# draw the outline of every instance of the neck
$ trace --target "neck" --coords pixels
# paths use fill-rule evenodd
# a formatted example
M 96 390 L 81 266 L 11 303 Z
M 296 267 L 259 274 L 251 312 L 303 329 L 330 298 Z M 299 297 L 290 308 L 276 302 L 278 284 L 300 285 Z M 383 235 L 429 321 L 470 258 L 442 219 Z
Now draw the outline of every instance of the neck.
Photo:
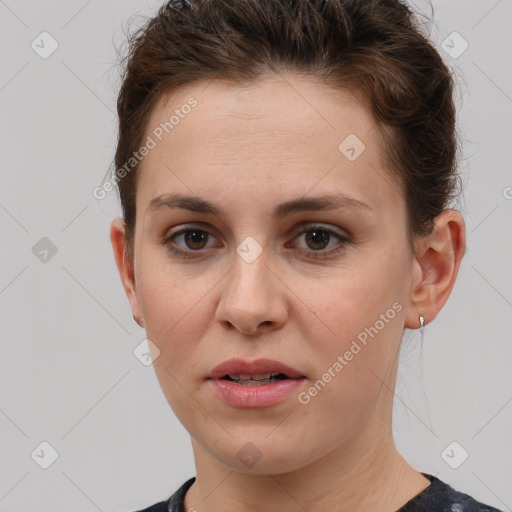
M 278 474 L 252 474 L 239 472 L 221 464 L 193 439 L 194 454 L 196 461 L 196 480 L 185 496 L 185 510 L 199 510 L 203 512 L 252 512 L 257 511 L 278 512 L 295 512 L 302 509 L 311 512 L 323 512 L 334 510 L 338 512 L 371 511 L 394 512 L 427 486 L 429 481 L 407 463 L 395 448 L 390 429 L 381 424 L 360 433 L 354 438 L 307 466 L 291 472 Z

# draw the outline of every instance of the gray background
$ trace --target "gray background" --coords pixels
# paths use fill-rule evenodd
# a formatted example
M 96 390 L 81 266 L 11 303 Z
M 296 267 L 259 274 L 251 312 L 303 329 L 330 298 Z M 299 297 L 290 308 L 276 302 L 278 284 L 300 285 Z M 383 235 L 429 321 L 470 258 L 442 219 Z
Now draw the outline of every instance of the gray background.
M 162 1 L 120 0 L 0 0 L 0 142 L 1 146 L 0 223 L 1 237 L 0 282 L 1 340 L 0 373 L 0 511 L 132 511 L 166 498 L 195 472 L 189 436 L 173 414 L 162 393 L 151 366 L 145 366 L 132 353 L 146 336 L 134 321 L 117 272 L 108 235 L 110 220 L 120 213 L 115 191 L 99 202 L 91 195 L 101 182 L 113 156 L 117 134 L 115 102 L 119 84 L 114 46 L 124 41 L 123 28 L 131 14 L 152 14 Z M 406 331 L 395 399 L 395 438 L 400 451 L 417 469 L 435 474 L 457 488 L 506 511 L 512 508 L 512 392 L 510 367 L 512 315 L 511 233 L 512 187 L 510 142 L 512 114 L 511 36 L 512 0 L 434 1 L 433 40 L 457 76 L 460 130 L 464 146 L 463 173 L 466 189 L 459 206 L 467 222 L 468 247 L 454 291 L 436 321 L 425 328 L 423 349 L 420 355 L 418 331 Z M 30 45 L 45 30 L 59 43 L 55 52 L 44 60 Z M 41 442 L 47 441 L 59 455 L 47 469 L 40 467 L 52 454 Z M 459 56 L 463 42 L 451 33 L 456 30 L 469 45 Z M 464 449 L 470 456 L 456 469 L 450 467 L 461 461 Z M 48 244 L 48 238 L 58 251 L 43 253 Z M 414 4 L 429 13 L 424 3 Z

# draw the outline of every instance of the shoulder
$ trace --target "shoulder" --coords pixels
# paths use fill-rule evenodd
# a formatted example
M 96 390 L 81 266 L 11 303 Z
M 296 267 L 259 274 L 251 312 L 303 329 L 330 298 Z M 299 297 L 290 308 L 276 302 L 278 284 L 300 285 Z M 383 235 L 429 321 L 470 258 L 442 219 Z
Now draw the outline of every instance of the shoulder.
M 136 511 L 137 512 L 184 512 L 184 507 L 183 503 L 185 495 L 190 486 L 194 483 L 196 477 L 193 477 L 188 480 L 170 496 L 168 500 L 158 502 L 142 510 Z
M 445 512 L 504 512 L 489 505 L 479 502 L 471 496 L 455 489 L 435 476 L 423 473 L 432 482 L 426 489 L 401 508 L 399 512 L 432 512 L 432 510 L 437 510 Z

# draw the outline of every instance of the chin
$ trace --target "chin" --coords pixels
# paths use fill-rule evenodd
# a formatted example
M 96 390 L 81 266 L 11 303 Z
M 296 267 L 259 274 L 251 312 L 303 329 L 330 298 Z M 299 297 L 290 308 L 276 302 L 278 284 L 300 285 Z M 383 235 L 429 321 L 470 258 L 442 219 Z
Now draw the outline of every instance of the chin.
M 262 429 L 261 434 L 252 436 L 246 434 L 241 438 L 231 438 L 224 451 L 215 453 L 215 457 L 221 461 L 228 467 L 237 472 L 255 475 L 279 474 L 291 472 L 297 470 L 312 461 L 306 460 L 306 452 L 311 456 L 311 451 L 294 440 L 292 436 L 282 440 L 277 436 L 269 434 L 270 430 Z M 297 451 L 301 449 L 305 450 L 304 458 Z M 216 445 L 217 451 L 220 445 Z
M 269 459 L 264 456 L 252 463 L 242 461 L 237 457 L 233 459 L 222 459 L 225 465 L 234 471 L 246 474 L 268 476 L 268 474 L 274 475 L 288 473 L 298 470 L 305 465 L 300 463 L 296 458 L 296 455 L 292 449 L 290 453 L 286 454 L 286 460 L 279 460 Z

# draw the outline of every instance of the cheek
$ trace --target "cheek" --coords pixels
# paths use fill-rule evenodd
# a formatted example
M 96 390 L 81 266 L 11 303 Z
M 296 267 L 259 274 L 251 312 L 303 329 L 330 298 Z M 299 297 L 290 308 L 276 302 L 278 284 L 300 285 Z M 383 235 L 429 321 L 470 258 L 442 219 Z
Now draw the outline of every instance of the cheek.
M 139 292 L 142 298 L 147 337 L 157 346 L 160 352 L 153 365 L 162 390 L 170 406 L 183 423 L 187 429 L 194 429 L 194 424 L 198 420 L 191 421 L 201 408 L 192 408 L 197 411 L 192 415 L 191 406 L 192 396 L 196 396 L 199 391 L 199 380 L 193 377 L 205 370 L 201 367 L 205 354 L 197 349 L 204 337 L 207 325 L 211 320 L 213 312 L 207 312 L 205 308 L 208 302 L 204 283 L 200 279 L 184 278 L 175 274 L 158 272 L 154 274 L 147 272 L 145 281 Z
M 403 307 L 404 292 L 400 283 L 404 279 L 403 264 L 383 253 L 379 253 L 378 257 L 371 259 L 367 258 L 358 262 L 358 267 L 344 269 L 332 278 L 322 283 L 307 283 L 309 287 L 306 296 L 319 316 L 330 329 L 330 338 L 334 340 L 342 340 L 349 341 L 355 338 L 363 331 L 378 322 L 382 314 L 386 316 L 385 320 L 394 320 L 385 323 L 387 332 L 389 325 L 397 323 L 395 316 Z M 382 326 L 379 321 L 378 327 Z
M 315 303 L 315 308 L 325 327 L 313 334 L 314 346 L 310 347 L 316 355 L 317 378 L 334 383 L 329 385 L 333 394 L 331 399 L 355 408 L 366 401 L 373 400 L 381 387 L 385 374 L 395 361 L 403 332 L 404 292 L 401 288 L 404 277 L 405 261 L 399 261 L 390 248 L 388 252 L 383 251 L 371 260 L 361 261 L 357 271 L 345 271 L 339 274 L 340 278 L 329 281 L 329 288 L 312 286 L 309 291 L 309 300 Z M 329 394 L 323 391 L 325 400 L 329 400 Z M 328 369 L 337 376 L 332 379 Z
M 199 299 L 204 293 L 207 282 L 197 277 L 197 271 L 194 275 L 182 265 L 174 264 L 161 248 L 148 246 L 140 252 L 137 268 L 137 289 L 142 311 L 146 320 L 146 324 L 152 331 L 156 341 L 164 343 L 169 336 L 173 336 L 176 330 L 183 328 L 183 323 L 190 326 L 195 324 L 189 321 L 196 307 L 200 306 Z

